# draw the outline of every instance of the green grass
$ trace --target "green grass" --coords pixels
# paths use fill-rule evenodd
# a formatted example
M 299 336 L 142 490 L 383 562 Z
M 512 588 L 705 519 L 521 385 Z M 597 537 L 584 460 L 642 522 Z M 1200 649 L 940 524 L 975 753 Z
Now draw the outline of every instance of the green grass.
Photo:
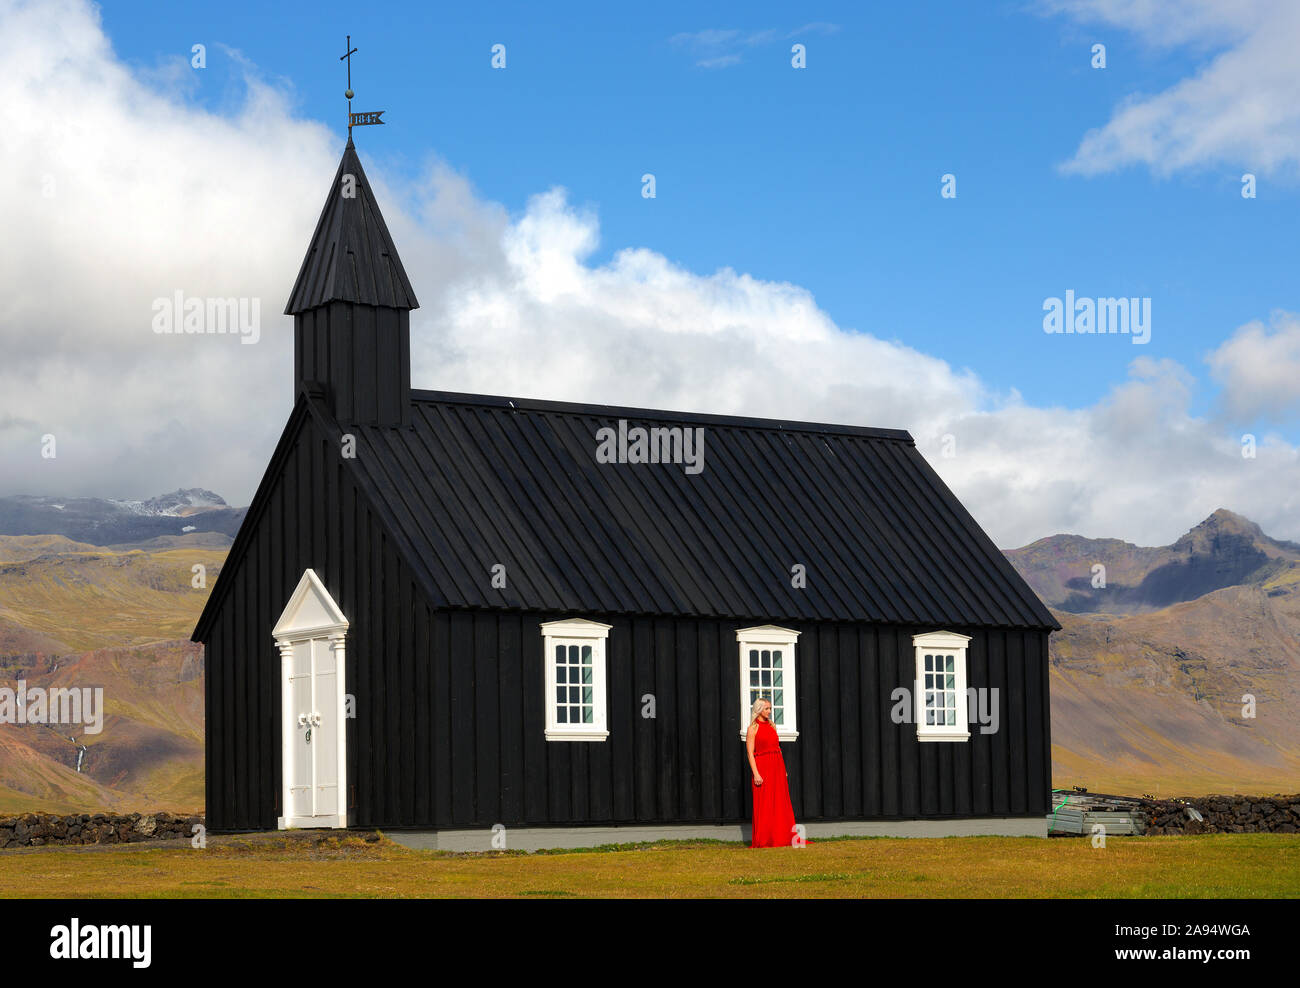
M 973 837 L 930 839 L 867 838 L 819 840 L 803 848 L 751 849 L 740 843 L 703 841 L 661 842 L 562 852 L 497 851 L 474 854 L 408 849 L 386 840 L 371 844 L 354 835 L 301 834 L 210 837 L 208 848 L 139 845 L 77 849 L 55 848 L 0 852 L 0 897 L 299 898 L 486 897 L 559 898 L 587 897 L 758 898 L 1076 898 L 1294 898 L 1300 896 L 1300 836 L 1265 834 L 1223 834 L 1192 837 L 1112 837 L 1104 848 L 1093 848 L 1089 839 Z
M 831 882 L 848 880 L 853 876 L 848 873 L 838 873 L 836 874 L 816 874 L 766 877 L 746 877 L 730 879 L 729 884 L 742 885 L 750 885 L 789 882 L 793 883 L 802 882 Z

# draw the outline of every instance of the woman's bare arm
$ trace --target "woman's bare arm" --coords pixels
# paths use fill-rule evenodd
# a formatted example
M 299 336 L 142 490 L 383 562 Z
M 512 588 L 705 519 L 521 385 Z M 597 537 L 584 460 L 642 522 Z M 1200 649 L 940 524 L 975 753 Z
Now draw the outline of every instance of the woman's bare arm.
M 758 770 L 754 754 L 754 748 L 757 729 L 757 723 L 751 723 L 747 732 L 746 743 L 748 758 L 752 771 L 755 784 L 762 785 L 763 780 Z

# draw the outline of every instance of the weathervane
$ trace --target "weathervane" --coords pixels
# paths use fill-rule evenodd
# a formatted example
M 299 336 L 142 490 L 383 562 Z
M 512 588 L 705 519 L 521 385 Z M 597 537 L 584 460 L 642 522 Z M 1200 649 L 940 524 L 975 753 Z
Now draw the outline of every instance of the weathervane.
M 339 60 L 347 60 L 347 88 L 344 93 L 348 101 L 349 121 L 348 130 L 349 144 L 352 140 L 352 126 L 383 124 L 384 122 L 380 118 L 384 110 L 353 113 L 351 109 L 351 101 L 355 94 L 352 89 L 350 70 L 350 57 L 359 50 L 351 45 L 350 35 L 347 35 L 346 53 Z

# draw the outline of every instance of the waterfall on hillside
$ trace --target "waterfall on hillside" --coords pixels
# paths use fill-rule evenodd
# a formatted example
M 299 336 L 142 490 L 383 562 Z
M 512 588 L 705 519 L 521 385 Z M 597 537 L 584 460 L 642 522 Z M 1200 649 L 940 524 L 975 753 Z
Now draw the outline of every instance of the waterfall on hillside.
M 68 740 L 72 742 L 78 749 L 75 766 L 75 770 L 79 773 L 81 772 L 85 756 L 88 750 L 86 745 L 78 743 L 75 736 L 68 736 Z

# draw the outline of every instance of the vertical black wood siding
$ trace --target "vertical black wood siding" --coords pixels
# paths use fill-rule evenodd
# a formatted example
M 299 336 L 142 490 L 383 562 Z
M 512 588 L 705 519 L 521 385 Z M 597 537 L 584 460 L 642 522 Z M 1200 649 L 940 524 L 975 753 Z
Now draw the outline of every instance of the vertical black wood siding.
M 407 773 L 391 758 L 369 765 L 381 775 L 389 802 L 358 805 L 355 825 L 443 828 L 622 823 L 733 822 L 750 818 L 749 773 L 740 731 L 738 622 L 586 615 L 613 625 L 607 647 L 609 739 L 604 742 L 546 741 L 543 652 L 539 624 L 568 615 L 434 611 L 426 617 L 433 631 L 416 651 L 435 691 L 444 684 L 427 736 L 427 760 L 434 774 Z M 913 633 L 938 629 L 816 624 L 803 626 L 796 652 L 799 739 L 783 744 L 796 814 L 800 820 L 1045 815 L 1050 792 L 1046 632 L 954 629 L 973 636 L 968 651 L 968 686 L 999 688 L 999 731 L 985 735 L 975 723 L 969 742 L 917 742 L 915 724 L 893 724 L 891 693 L 899 685 L 910 688 L 914 667 Z M 428 794 L 430 810 L 393 815 L 382 811 L 406 793 Z M 409 743 L 389 725 L 357 725 L 358 735 L 373 730 L 398 747 Z M 642 717 L 647 695 L 654 696 L 655 718 Z
M 404 426 L 410 422 L 410 393 L 409 314 L 407 310 L 339 302 L 333 302 L 295 315 L 295 390 L 305 382 L 318 382 L 325 385 L 331 409 L 338 422 Z

